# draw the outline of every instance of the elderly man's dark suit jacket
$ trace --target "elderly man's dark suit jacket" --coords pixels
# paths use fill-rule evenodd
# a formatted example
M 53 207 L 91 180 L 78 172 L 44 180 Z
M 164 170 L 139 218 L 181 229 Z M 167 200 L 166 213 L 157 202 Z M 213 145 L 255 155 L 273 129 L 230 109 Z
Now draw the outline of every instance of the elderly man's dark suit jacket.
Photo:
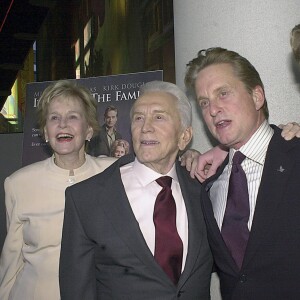
M 120 175 L 120 166 L 132 162 L 135 157 L 128 155 L 121 158 L 103 172 L 87 180 L 68 188 L 66 192 L 66 204 L 60 264 L 60 284 L 62 300 L 124 299 L 139 300 L 169 300 L 178 298 L 188 300 L 203 300 L 210 299 L 209 293 L 212 264 L 211 253 L 208 244 L 205 224 L 201 209 L 200 198 L 201 185 L 196 181 L 191 179 L 185 169 L 177 165 L 177 172 L 185 202 L 188 218 L 188 231 L 189 237 L 187 258 L 184 270 L 176 287 L 156 262 L 144 239 L 127 198 Z
M 93 137 L 87 146 L 87 153 L 91 155 L 96 157 L 102 155 L 110 156 L 110 148 L 107 136 L 106 129 L 106 124 L 102 125 L 100 131 L 97 135 Z M 120 139 L 122 139 L 122 136 L 119 132 L 115 131 L 115 140 Z
M 254 217 L 242 268 L 239 271 L 225 245 L 214 217 L 211 202 L 206 193 L 202 193 L 203 212 L 206 220 L 209 240 L 220 278 L 223 300 L 267 300 L 293 300 L 300 299 L 300 281 L 299 277 L 300 271 L 300 140 L 295 138 L 291 141 L 285 141 L 280 135 L 280 130 L 276 127 L 267 152 L 265 164 L 257 199 Z M 221 173 L 228 162 L 228 157 L 216 175 L 205 182 L 202 191 L 209 190 L 213 182 Z

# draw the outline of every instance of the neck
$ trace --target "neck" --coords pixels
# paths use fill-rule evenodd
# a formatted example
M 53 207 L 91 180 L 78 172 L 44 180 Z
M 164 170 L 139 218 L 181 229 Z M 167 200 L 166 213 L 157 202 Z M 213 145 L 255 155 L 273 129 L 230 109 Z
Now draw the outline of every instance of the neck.
M 54 155 L 54 163 L 59 167 L 63 169 L 69 170 L 73 170 L 78 168 L 82 166 L 85 162 L 86 158 L 85 157 L 85 153 L 80 154 L 72 156 L 68 155 L 60 155 L 56 153 Z
M 107 132 L 109 133 L 113 133 L 114 131 L 114 127 L 107 127 Z
M 167 174 L 172 168 L 175 162 L 175 161 L 171 159 L 167 162 L 163 163 L 162 162 L 154 163 L 144 163 L 145 165 L 146 166 L 158 173 L 162 174 L 163 175 Z

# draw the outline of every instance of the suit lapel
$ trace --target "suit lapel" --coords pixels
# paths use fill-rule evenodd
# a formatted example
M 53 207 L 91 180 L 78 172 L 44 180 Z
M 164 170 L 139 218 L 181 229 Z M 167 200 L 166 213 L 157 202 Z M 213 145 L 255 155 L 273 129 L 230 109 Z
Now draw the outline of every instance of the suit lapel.
M 156 262 L 150 250 L 147 245 L 131 207 L 124 188 L 120 173 L 120 166 L 121 166 L 133 161 L 134 157 L 130 155 L 117 159 L 119 160 L 111 166 L 108 174 L 106 175 L 109 181 L 105 183 L 105 194 L 110 196 L 105 198 L 105 201 L 102 202 L 103 206 L 102 208 L 111 221 L 112 225 L 121 238 L 128 247 L 139 259 L 145 265 L 156 274 L 157 277 L 165 281 L 168 279 L 171 285 L 173 285 L 173 283 Z M 112 203 L 112 198 L 114 202 Z
M 110 149 L 108 139 L 106 130 L 106 126 L 104 124 L 102 127 L 103 140 L 105 143 L 106 147 L 108 151 L 108 153 Z
M 178 284 L 179 288 L 183 285 L 190 275 L 195 265 L 201 249 L 202 244 L 204 243 L 203 239 L 206 235 L 205 232 L 206 228 L 202 214 L 200 199 L 201 185 L 195 179 L 194 181 L 188 176 L 190 176 L 178 163 L 176 165 L 177 174 L 186 208 L 188 219 L 188 248 L 186 260 L 185 267 L 181 276 Z
M 202 201 L 203 212 L 208 230 L 209 240 L 212 248 L 219 252 L 222 252 L 222 258 L 229 262 L 233 272 L 237 272 L 238 268 L 231 255 L 223 239 L 219 228 L 215 218 L 211 201 L 209 195 L 209 191 L 211 187 L 215 181 L 222 173 L 229 160 L 229 156 L 228 155 L 217 171 L 216 174 L 207 179 L 203 184 L 203 189 L 201 197 Z
M 228 163 L 228 155 L 226 158 L 215 174 L 209 178 L 203 183 L 202 200 L 203 214 L 204 212 L 205 219 L 211 235 L 217 240 L 222 240 L 223 244 L 223 240 L 221 236 L 220 231 L 215 218 L 212 205 L 209 194 L 209 191 L 213 184 L 221 174 Z
M 272 221 L 274 216 L 277 212 L 279 203 L 284 199 L 284 189 L 288 182 L 293 165 L 293 162 L 290 158 L 287 152 L 293 144 L 285 142 L 281 136 L 279 131 L 276 130 L 268 148 L 264 169 L 258 193 L 255 210 L 251 231 L 245 255 L 244 266 L 249 262 L 259 246 L 259 245 L 265 238 L 272 229 Z
M 226 158 L 215 174 L 209 178 L 203 183 L 202 200 L 203 213 L 204 213 L 207 224 L 211 231 L 214 236 L 218 236 L 220 232 L 216 221 L 214 215 L 212 204 L 209 195 L 209 191 L 215 181 L 220 176 L 228 162 L 228 155 Z

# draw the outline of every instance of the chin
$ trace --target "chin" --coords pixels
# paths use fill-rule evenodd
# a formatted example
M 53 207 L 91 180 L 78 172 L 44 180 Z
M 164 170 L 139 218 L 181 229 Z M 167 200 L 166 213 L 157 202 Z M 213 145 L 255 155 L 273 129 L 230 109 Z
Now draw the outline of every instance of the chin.
M 57 153 L 59 155 L 71 155 L 77 153 L 79 153 L 79 151 L 72 150 L 66 149 L 61 149 L 53 152 Z
M 137 155 L 138 160 L 142 163 L 152 163 L 150 162 L 154 161 L 154 157 L 151 155 Z
M 148 157 L 141 156 L 137 156 L 137 160 L 138 159 L 140 163 L 146 163 L 152 160 Z

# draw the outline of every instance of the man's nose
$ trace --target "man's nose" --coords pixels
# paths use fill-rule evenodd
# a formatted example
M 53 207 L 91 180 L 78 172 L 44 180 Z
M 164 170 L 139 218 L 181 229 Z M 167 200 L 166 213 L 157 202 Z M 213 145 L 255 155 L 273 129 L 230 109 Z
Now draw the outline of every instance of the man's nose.
M 210 115 L 214 117 L 215 116 L 220 112 L 222 108 L 221 107 L 218 101 L 211 101 L 209 105 L 209 107 Z
M 145 118 L 142 128 L 142 132 L 146 132 L 153 131 L 153 127 L 152 120 L 151 118 Z

